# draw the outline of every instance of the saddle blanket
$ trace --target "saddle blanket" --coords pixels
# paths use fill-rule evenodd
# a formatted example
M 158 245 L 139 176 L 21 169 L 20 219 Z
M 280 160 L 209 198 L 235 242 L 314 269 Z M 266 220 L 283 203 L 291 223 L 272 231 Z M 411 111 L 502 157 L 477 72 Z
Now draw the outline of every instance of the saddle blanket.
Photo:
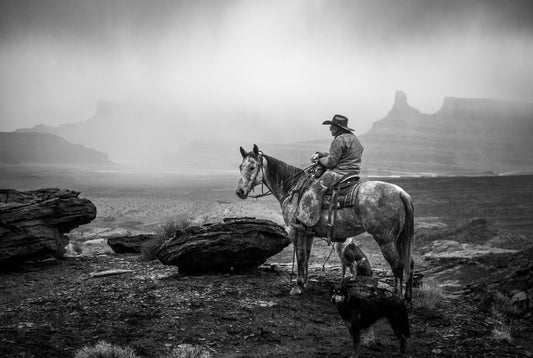
M 338 194 L 337 198 L 336 209 L 354 206 L 357 198 L 357 194 L 359 187 L 364 181 L 355 179 L 347 182 L 343 183 Z M 324 194 L 322 204 L 322 209 L 329 209 L 330 207 L 331 198 L 333 194 L 333 189 L 330 189 Z

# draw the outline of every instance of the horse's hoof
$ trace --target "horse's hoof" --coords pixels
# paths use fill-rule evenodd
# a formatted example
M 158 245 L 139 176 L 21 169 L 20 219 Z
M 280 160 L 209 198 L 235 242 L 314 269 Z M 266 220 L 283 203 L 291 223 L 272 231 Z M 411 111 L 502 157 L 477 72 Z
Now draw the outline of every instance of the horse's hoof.
M 302 293 L 302 291 L 300 287 L 296 286 L 292 288 L 290 292 L 290 295 L 298 295 Z

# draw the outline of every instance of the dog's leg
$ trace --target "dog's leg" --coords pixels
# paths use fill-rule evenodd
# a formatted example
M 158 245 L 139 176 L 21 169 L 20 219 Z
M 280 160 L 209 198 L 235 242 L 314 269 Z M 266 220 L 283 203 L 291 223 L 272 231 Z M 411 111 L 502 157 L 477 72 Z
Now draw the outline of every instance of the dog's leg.
M 351 263 L 350 261 L 350 266 L 349 266 L 352 276 L 352 278 L 355 282 L 357 275 L 357 263 L 356 261 L 352 261 Z
M 358 358 L 360 353 L 359 350 L 361 339 L 361 332 L 359 328 L 360 327 L 355 327 L 352 323 L 352 328 L 350 329 L 350 333 L 351 333 L 354 350 L 352 357 L 354 358 Z
M 341 285 L 343 281 L 345 276 L 346 270 L 346 266 L 343 261 L 342 266 L 342 274 L 340 282 Z
M 409 322 L 407 310 L 406 310 L 405 306 L 400 309 L 398 309 L 391 313 L 387 316 L 387 320 L 392 328 L 399 342 L 400 348 L 400 356 L 404 357 L 406 349 L 406 337 L 410 336 Z
M 393 329 L 394 332 L 399 342 L 400 348 L 400 355 L 403 357 L 405 353 L 406 349 L 406 339 L 403 334 L 402 330 L 401 323 L 396 321 L 397 320 L 388 319 L 389 323 Z

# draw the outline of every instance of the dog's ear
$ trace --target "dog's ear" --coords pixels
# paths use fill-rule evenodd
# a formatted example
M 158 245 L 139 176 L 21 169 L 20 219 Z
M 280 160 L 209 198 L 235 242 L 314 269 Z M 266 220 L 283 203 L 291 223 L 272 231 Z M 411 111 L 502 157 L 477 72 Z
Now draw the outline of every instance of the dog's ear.
M 329 291 L 330 295 L 332 294 L 335 288 L 335 287 L 334 283 L 330 282 L 328 286 L 329 287 Z
M 348 296 L 349 290 L 349 286 L 343 284 L 342 286 L 341 284 L 340 291 L 343 295 Z

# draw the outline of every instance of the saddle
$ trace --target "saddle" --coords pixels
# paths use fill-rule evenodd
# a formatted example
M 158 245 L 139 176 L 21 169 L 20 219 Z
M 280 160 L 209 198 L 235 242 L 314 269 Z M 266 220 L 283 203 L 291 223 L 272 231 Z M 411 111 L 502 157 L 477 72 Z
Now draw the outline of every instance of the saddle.
M 291 200 L 295 193 L 298 206 L 298 211 L 297 218 L 302 223 L 311 229 L 318 221 L 322 210 L 328 210 L 327 235 L 330 242 L 334 237 L 334 227 L 338 209 L 355 205 L 358 187 L 361 182 L 357 174 L 347 174 L 332 183 L 327 187 L 320 183 L 316 182 L 316 176 L 309 172 L 308 175 L 302 178 L 298 184 L 292 189 L 290 194 Z
M 326 210 L 332 208 L 337 209 L 356 205 L 355 204 L 357 189 L 362 182 L 357 174 L 347 174 L 341 178 L 336 182 L 325 192 L 323 196 L 322 209 Z
M 322 209 L 328 210 L 327 234 L 329 242 L 333 240 L 335 232 L 335 223 L 338 209 L 346 207 L 354 206 L 356 201 L 359 186 L 363 183 L 357 174 L 346 174 L 333 184 L 323 195 Z

